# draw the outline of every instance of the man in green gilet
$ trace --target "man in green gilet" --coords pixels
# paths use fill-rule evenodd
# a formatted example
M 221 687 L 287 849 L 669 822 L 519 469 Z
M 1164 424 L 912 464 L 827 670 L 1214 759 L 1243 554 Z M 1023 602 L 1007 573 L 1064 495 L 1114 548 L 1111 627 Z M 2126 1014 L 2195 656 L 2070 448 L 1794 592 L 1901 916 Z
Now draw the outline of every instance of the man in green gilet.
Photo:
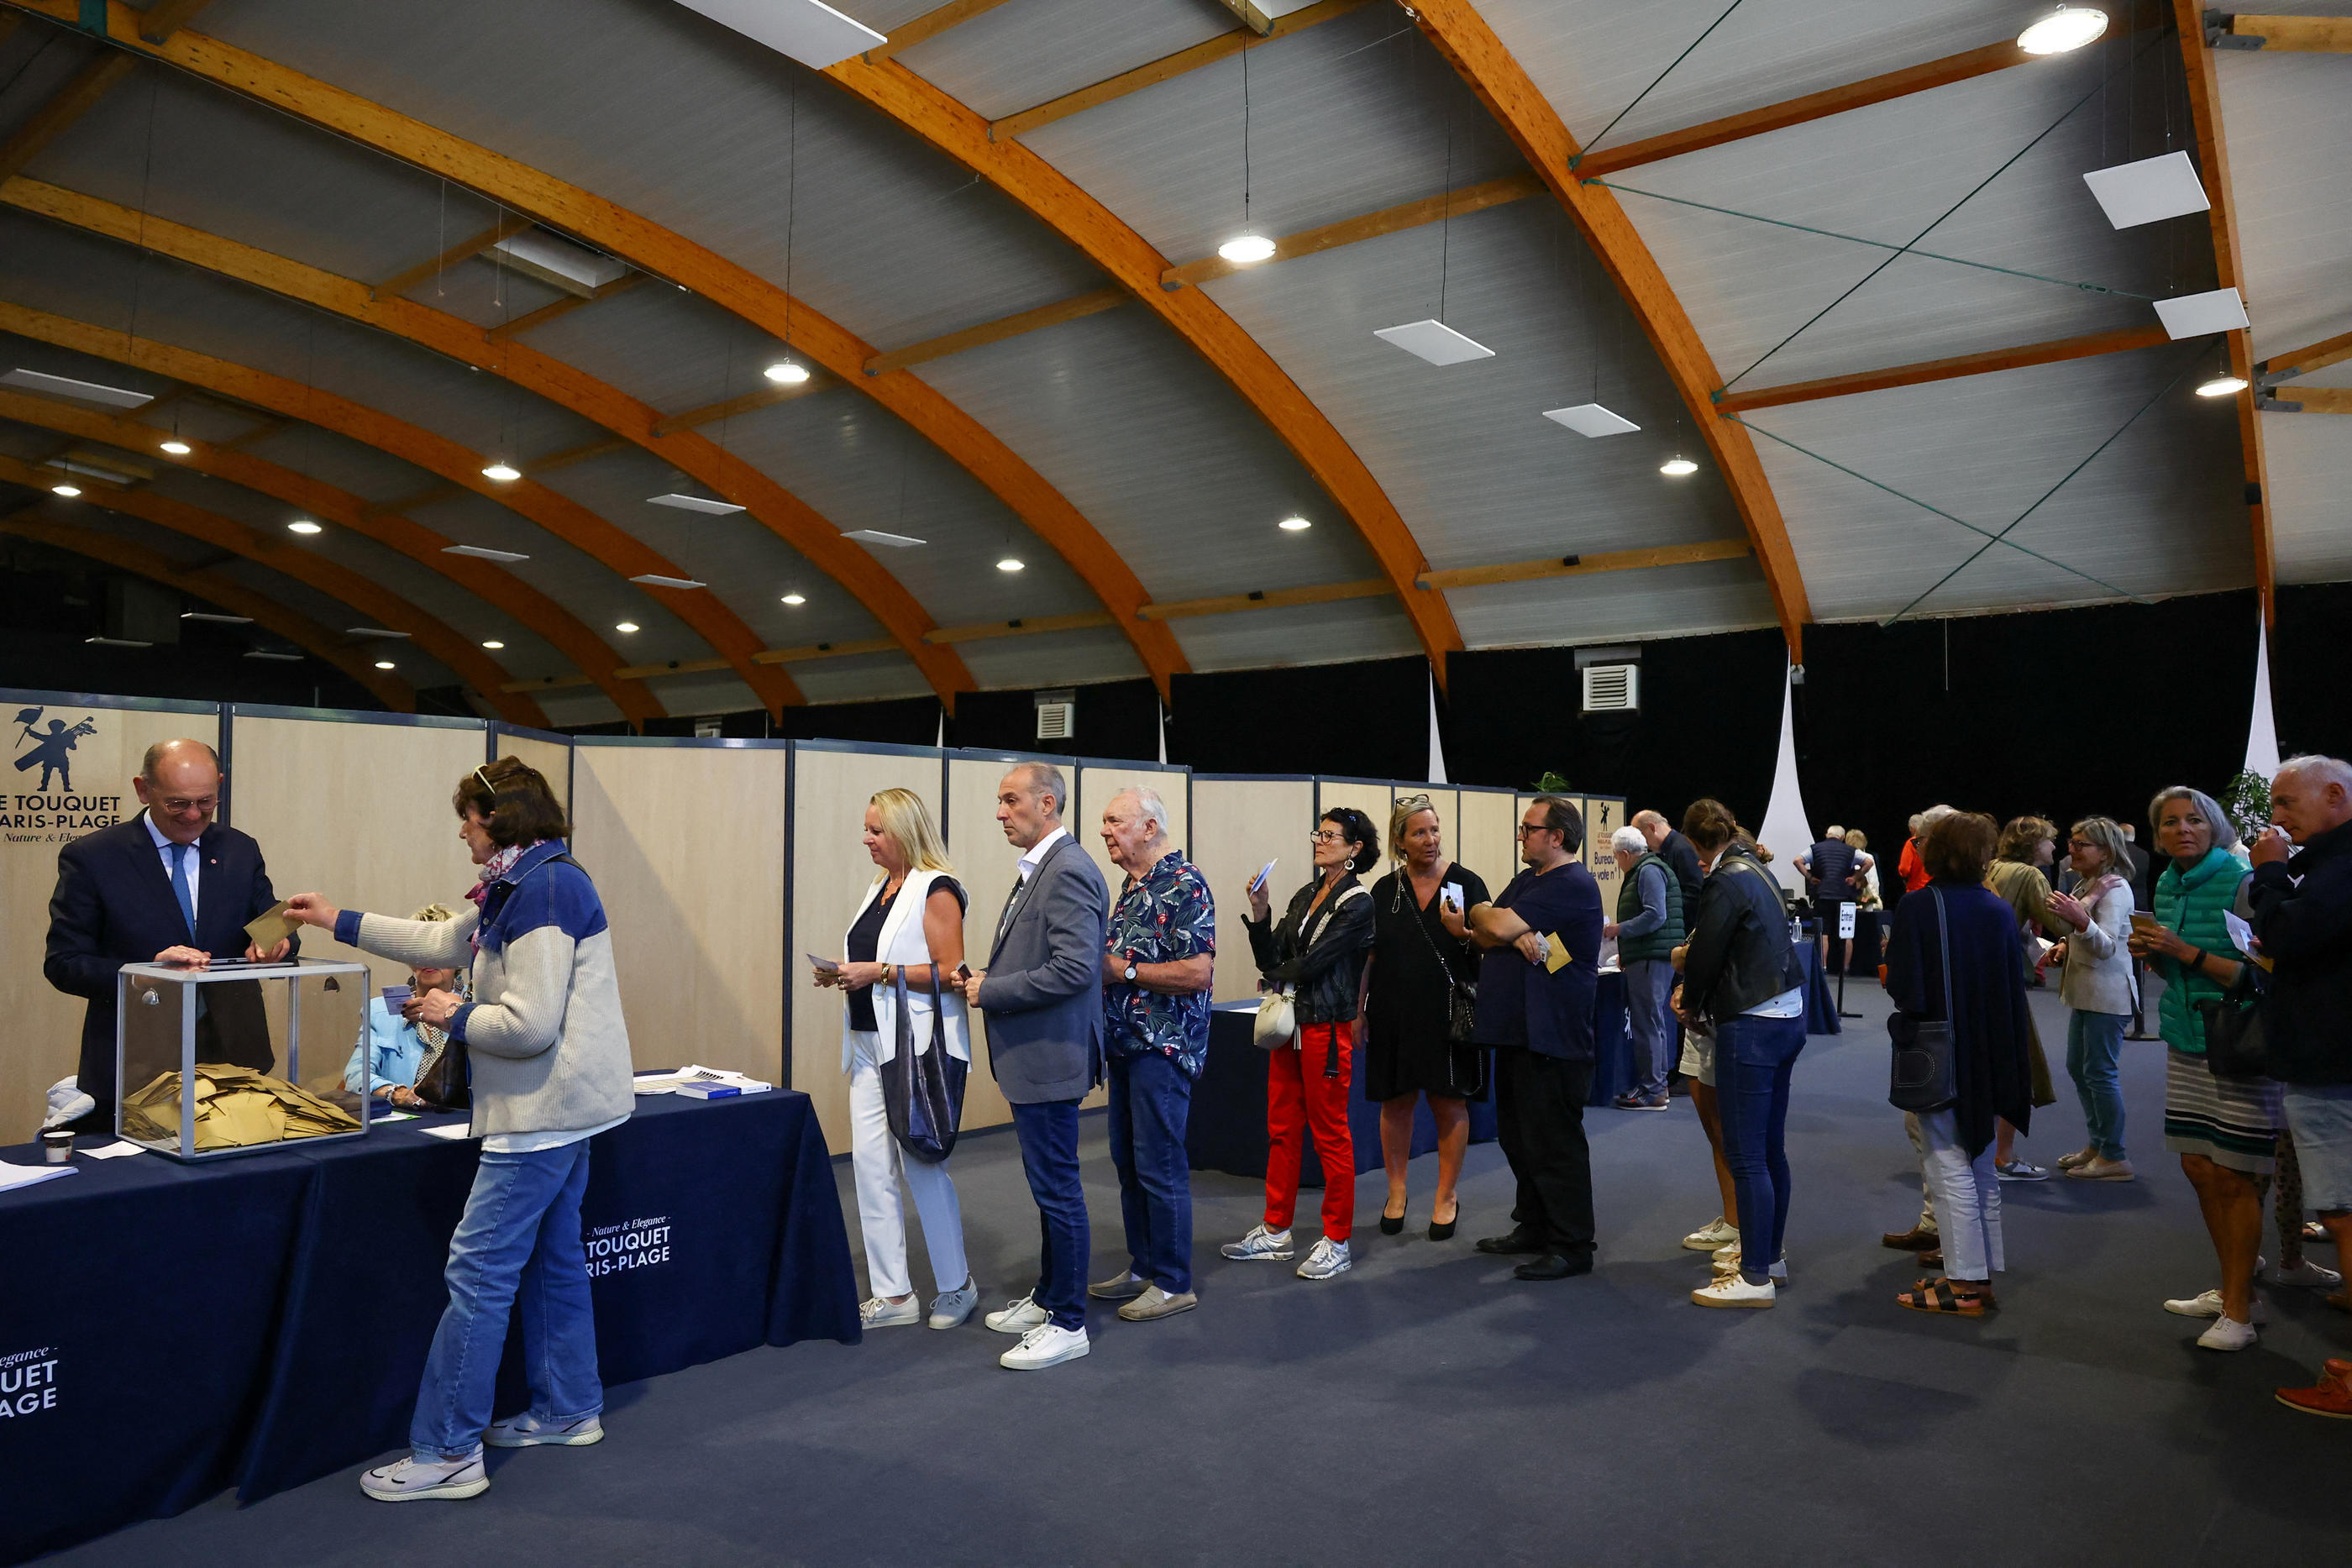
M 1613 1102 L 1622 1110 L 1664 1111 L 1668 1109 L 1668 1078 L 1674 1068 L 1675 1030 L 1669 1000 L 1674 977 L 1669 955 L 1686 935 L 1682 887 L 1666 862 L 1652 850 L 1640 830 L 1629 826 L 1617 830 L 1611 845 L 1621 873 L 1615 920 L 1604 927 L 1603 936 L 1616 940 L 1624 983 L 1635 1086 Z

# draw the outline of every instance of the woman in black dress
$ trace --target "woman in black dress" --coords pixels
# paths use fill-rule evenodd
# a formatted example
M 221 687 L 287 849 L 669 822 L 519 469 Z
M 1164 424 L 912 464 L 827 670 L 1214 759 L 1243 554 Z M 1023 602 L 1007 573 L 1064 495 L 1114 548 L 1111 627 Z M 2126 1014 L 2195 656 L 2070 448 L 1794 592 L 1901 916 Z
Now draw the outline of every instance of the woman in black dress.
M 1449 1040 L 1451 981 L 1473 981 L 1478 962 L 1468 944 L 1464 911 L 1490 901 L 1487 887 L 1474 873 L 1446 859 L 1438 811 L 1425 793 L 1399 798 L 1389 824 L 1389 853 L 1402 864 L 1373 884 L 1374 946 L 1368 979 L 1366 1094 L 1381 1104 L 1381 1144 L 1389 1190 L 1380 1223 L 1384 1235 L 1400 1233 L 1407 1203 L 1407 1173 L 1418 1096 L 1426 1094 L 1438 1132 L 1439 1174 L 1429 1236 L 1441 1241 L 1453 1236 L 1457 1217 L 1455 1188 L 1469 1138 L 1468 1100 L 1485 1098 L 1484 1053 L 1475 1046 Z

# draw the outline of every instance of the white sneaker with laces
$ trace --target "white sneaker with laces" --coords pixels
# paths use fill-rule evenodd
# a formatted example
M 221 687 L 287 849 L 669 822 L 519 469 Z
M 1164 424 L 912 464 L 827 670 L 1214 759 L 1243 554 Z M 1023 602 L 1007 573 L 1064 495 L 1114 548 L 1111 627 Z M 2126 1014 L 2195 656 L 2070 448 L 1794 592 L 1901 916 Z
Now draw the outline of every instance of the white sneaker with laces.
M 1324 1238 L 1319 1239 L 1296 1271 L 1297 1277 L 1312 1281 L 1326 1280 L 1350 1270 L 1352 1262 L 1349 1242 Z
M 1224 1258 L 1238 1260 L 1286 1260 L 1295 1255 L 1290 1229 L 1273 1231 L 1262 1223 L 1253 1228 L 1239 1242 L 1223 1244 L 1220 1249 Z
M 1693 1302 L 1704 1307 L 1768 1309 L 1775 1304 L 1777 1291 L 1775 1283 L 1769 1281 L 1760 1285 L 1749 1284 L 1739 1273 L 1734 1272 L 1690 1293 Z
M 2250 1348 L 2257 1342 L 2258 1334 L 2252 1324 L 2221 1316 L 2199 1337 L 2196 1343 L 2201 1348 L 2217 1351 L 2237 1351 Z
M 455 1500 L 477 1497 L 489 1487 L 482 1453 L 478 1450 L 462 1458 L 443 1460 L 411 1455 L 393 1464 L 366 1470 L 361 1479 L 362 1489 L 372 1498 L 390 1502 L 434 1500 Z
M 952 1330 L 966 1322 L 978 1304 L 976 1284 L 969 1276 L 961 1285 L 951 1291 L 944 1291 L 935 1297 L 929 1306 L 926 1326 L 934 1330 Z
M 2200 1318 L 2223 1319 L 2222 1295 L 2217 1287 L 2206 1291 L 2192 1298 L 2167 1300 L 2163 1304 L 2166 1311 L 2180 1315 Z M 2260 1326 L 2267 1322 L 2267 1310 L 2260 1296 L 2252 1298 L 2250 1312 L 2251 1326 Z
M 984 1320 L 985 1326 L 993 1331 L 1011 1334 L 1023 1335 L 1049 1322 L 1049 1314 L 1034 1301 L 1034 1291 L 1010 1302 L 1002 1310 L 987 1314 Z
M 1012 1370 L 1040 1370 L 1091 1354 L 1087 1333 L 1083 1327 L 1074 1330 L 1065 1329 L 1047 1322 L 1027 1330 L 1018 1345 L 1000 1355 L 1000 1365 Z
M 1719 1215 L 1707 1225 L 1683 1238 L 1681 1244 L 1686 1249 L 1714 1252 L 1727 1244 L 1736 1243 L 1739 1238 L 1738 1228 Z
M 545 1422 L 528 1413 L 492 1424 L 485 1433 L 484 1441 L 490 1446 L 510 1448 L 538 1446 L 590 1446 L 603 1441 L 604 1435 L 599 1416 L 593 1414 L 564 1423 Z
M 861 1326 L 867 1329 L 893 1326 L 911 1326 L 922 1321 L 922 1310 L 911 1293 L 907 1298 L 895 1302 L 877 1296 L 865 1301 L 860 1307 Z
M 2320 1291 L 2334 1291 L 2344 1284 L 2344 1276 L 2338 1271 L 2315 1263 L 2305 1258 L 2291 1268 L 2283 1265 L 2271 1269 L 2264 1277 L 2272 1283 L 2296 1286 Z

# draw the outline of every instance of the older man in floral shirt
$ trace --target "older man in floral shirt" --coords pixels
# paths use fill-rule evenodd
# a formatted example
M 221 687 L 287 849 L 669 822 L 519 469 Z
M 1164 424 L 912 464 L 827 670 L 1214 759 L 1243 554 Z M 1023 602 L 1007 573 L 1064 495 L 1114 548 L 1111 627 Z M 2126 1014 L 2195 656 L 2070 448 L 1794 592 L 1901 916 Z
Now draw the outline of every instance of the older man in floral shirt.
M 1103 965 L 1103 998 L 1109 1073 L 1109 1143 L 1119 1182 L 1130 1268 L 1089 1288 L 1095 1297 L 1123 1301 L 1118 1316 L 1131 1322 L 1152 1321 L 1197 1306 L 1191 1277 L 1192 1227 L 1185 1133 L 1192 1090 L 1206 1061 L 1215 932 L 1214 906 L 1205 876 L 1168 843 L 1168 810 L 1156 791 L 1136 787 L 1115 795 L 1105 806 L 1100 829 L 1111 860 L 1128 874 L 1109 923 Z

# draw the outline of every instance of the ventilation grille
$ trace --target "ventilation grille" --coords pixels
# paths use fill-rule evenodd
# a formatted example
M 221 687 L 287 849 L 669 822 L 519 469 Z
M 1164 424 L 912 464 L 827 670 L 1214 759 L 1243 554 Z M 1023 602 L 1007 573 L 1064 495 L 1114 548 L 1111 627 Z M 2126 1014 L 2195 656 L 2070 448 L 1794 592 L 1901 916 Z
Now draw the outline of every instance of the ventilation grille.
M 1037 704 L 1036 708 L 1036 738 L 1041 741 L 1059 741 L 1073 738 L 1075 732 L 1075 702 L 1052 702 Z
M 1638 691 L 1639 664 L 1632 664 L 1590 665 L 1582 670 L 1582 710 L 1588 712 L 1633 711 L 1639 708 Z

